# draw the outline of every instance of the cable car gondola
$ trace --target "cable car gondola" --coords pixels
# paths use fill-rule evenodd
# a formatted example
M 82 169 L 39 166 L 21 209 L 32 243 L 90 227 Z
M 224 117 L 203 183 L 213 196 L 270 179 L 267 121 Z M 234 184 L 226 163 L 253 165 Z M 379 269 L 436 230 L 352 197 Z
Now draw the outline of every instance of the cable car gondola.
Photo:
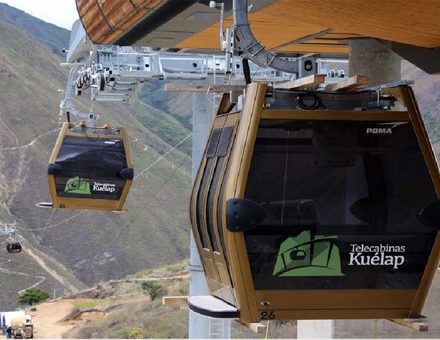
M 22 251 L 22 247 L 20 243 L 18 242 L 8 242 L 6 248 L 8 253 L 20 253 Z
M 128 141 L 127 133 L 125 128 L 90 128 L 83 125 L 76 126 L 70 123 L 64 123 L 49 161 L 48 172 L 49 186 L 53 208 L 91 209 L 118 211 L 122 210 L 132 182 L 134 172 Z
M 375 318 L 398 319 L 420 317 L 429 288 L 436 271 L 440 252 L 440 238 L 436 238 L 439 225 L 435 223 L 422 223 L 421 212 L 433 215 L 434 208 L 430 208 L 440 194 L 439 171 L 411 88 L 403 85 L 394 88 L 346 93 L 331 93 L 320 91 L 276 90 L 268 91 L 265 84 L 252 84 L 247 87 L 244 107 L 239 113 L 222 110 L 228 105 L 220 105 L 193 188 L 190 209 L 192 227 L 211 294 L 211 301 L 197 297 L 188 300 L 190 309 L 208 316 L 238 318 L 245 325 L 267 319 L 362 319 Z M 213 299 L 224 304 L 214 307 Z

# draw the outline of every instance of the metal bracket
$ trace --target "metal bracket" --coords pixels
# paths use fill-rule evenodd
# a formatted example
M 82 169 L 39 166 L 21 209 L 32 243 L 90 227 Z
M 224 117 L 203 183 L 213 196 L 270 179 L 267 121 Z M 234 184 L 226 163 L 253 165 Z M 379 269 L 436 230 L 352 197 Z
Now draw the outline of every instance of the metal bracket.
M 412 85 L 416 82 L 413 80 L 401 80 L 393 82 L 382 84 L 376 86 L 365 88 L 362 90 L 375 91 L 376 91 L 389 88 L 393 88 L 399 86 L 407 86 Z
M 266 213 L 263 207 L 257 203 L 253 201 L 248 199 L 243 199 L 233 198 L 227 200 L 226 205 L 226 225 L 227 229 L 231 232 L 240 232 L 248 230 L 254 228 L 260 224 L 266 217 Z
M 35 204 L 37 205 L 36 206 L 40 208 L 53 208 L 53 203 L 51 202 L 39 202 Z
M 239 317 L 239 311 L 233 306 L 213 296 L 190 296 L 188 299 L 188 308 L 194 312 L 209 317 L 223 319 L 235 319 Z
M 12 223 L 3 223 L 4 229 L 1 233 L 0 231 L 0 236 L 6 237 L 9 238 L 14 238 L 16 237 L 15 228 L 16 222 Z
M 233 16 L 236 33 L 238 40 L 236 38 L 237 46 L 242 53 L 244 58 L 247 58 L 256 64 L 262 67 L 271 67 L 277 70 L 295 74 L 297 67 L 297 62 L 278 57 L 274 52 L 267 51 L 263 45 L 256 39 L 251 30 L 248 18 L 248 11 L 247 0 L 233 0 Z
M 388 41 L 379 39 L 376 39 L 378 42 L 387 48 L 418 67 L 429 74 L 440 74 L 440 63 L 438 62 L 440 58 L 440 48 L 428 48 L 405 44 L 392 41 Z
M 60 111 L 59 115 L 61 120 L 64 113 L 72 114 L 80 118 L 87 120 L 86 127 L 94 127 L 96 120 L 96 115 L 91 112 L 90 113 L 86 113 L 79 111 L 73 103 L 73 93 L 76 86 L 74 78 L 78 76 L 77 75 L 78 69 L 80 64 L 73 66 L 69 73 L 65 91 L 64 92 L 64 97 L 61 101 L 60 106 Z M 80 73 L 80 77 L 82 77 L 84 73 Z
M 415 318 L 395 319 L 390 319 L 390 321 L 403 326 L 416 330 L 420 332 L 428 332 L 428 325 L 427 318 L 423 316 L 418 317 L 420 318 Z

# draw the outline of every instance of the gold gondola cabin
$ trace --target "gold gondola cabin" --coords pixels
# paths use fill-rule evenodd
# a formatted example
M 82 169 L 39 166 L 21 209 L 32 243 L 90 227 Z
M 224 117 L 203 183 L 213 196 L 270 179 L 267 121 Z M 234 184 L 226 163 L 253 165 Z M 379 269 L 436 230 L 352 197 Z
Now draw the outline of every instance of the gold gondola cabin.
M 49 187 L 53 208 L 60 208 L 87 209 L 118 211 L 122 210 L 132 182 L 134 171 L 128 143 L 128 136 L 125 128 L 89 128 L 82 125 L 76 126 L 69 123 L 64 123 L 49 161 L 48 174 Z
M 227 95 L 222 99 L 193 188 L 190 209 L 192 225 L 210 291 L 215 300 L 226 304 L 230 309 L 203 307 L 203 299 L 189 299 L 189 308 L 202 314 L 235 318 L 246 324 L 266 319 L 326 319 L 375 318 L 398 319 L 420 316 L 439 261 L 440 241 L 437 237 L 438 223 L 424 223 L 423 212 L 432 215 L 440 190 L 439 172 L 411 87 L 404 86 L 376 91 L 333 93 L 286 90 L 270 91 L 262 84 L 252 84 L 247 87 L 244 108 L 239 112 L 229 112 Z

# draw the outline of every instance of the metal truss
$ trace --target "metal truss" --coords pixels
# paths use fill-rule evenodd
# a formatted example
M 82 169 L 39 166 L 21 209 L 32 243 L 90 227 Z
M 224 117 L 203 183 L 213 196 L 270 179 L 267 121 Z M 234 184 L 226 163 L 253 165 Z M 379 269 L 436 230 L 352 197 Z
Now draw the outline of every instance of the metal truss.
M 14 238 L 16 237 L 15 228 L 16 223 L 2 223 L 3 227 L 3 228 L 2 232 L 0 229 L 0 237 L 10 238 Z
M 190 53 L 157 50 L 147 47 L 142 47 L 107 45 L 93 45 L 87 37 L 80 23 L 76 23 L 72 29 L 71 40 L 67 56 L 67 66 L 71 67 L 63 99 L 60 105 L 60 116 L 67 112 L 68 117 L 72 114 L 86 121 L 87 126 L 93 127 L 96 119 L 95 114 L 91 112 L 87 113 L 80 112 L 74 105 L 73 100 L 74 95 L 81 95 L 86 90 L 90 89 L 90 96 L 92 101 L 126 102 L 132 97 L 137 95 L 139 86 L 146 81 L 157 80 L 187 80 L 223 83 L 233 85 L 245 83 L 245 73 L 241 56 L 235 55 L 233 38 L 229 30 L 221 33 L 225 45 L 222 54 Z M 289 59 L 289 63 L 294 66 L 290 72 L 283 72 L 268 66 L 263 66 L 250 62 L 250 74 L 252 81 L 276 83 L 292 80 L 319 73 L 327 74 L 327 79 L 331 82 L 343 79 L 345 75 L 344 70 L 335 70 L 333 66 L 338 67 L 347 60 L 339 59 L 324 59 L 313 56 L 304 56 Z

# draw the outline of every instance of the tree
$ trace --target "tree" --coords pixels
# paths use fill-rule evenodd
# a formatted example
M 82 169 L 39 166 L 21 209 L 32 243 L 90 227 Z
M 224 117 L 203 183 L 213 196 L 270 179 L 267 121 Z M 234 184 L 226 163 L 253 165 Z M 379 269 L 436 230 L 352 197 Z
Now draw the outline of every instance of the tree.
M 152 281 L 143 281 L 141 285 L 143 290 L 147 292 L 150 296 L 151 300 L 155 300 L 157 298 L 161 297 L 166 294 L 166 289 L 162 287 L 159 283 Z
M 22 305 L 26 305 L 26 304 L 31 306 L 36 303 L 38 303 L 42 301 L 47 300 L 50 296 L 48 292 L 39 289 L 33 288 L 29 288 L 31 289 L 27 289 L 24 293 L 20 295 L 17 301 L 18 304 Z

